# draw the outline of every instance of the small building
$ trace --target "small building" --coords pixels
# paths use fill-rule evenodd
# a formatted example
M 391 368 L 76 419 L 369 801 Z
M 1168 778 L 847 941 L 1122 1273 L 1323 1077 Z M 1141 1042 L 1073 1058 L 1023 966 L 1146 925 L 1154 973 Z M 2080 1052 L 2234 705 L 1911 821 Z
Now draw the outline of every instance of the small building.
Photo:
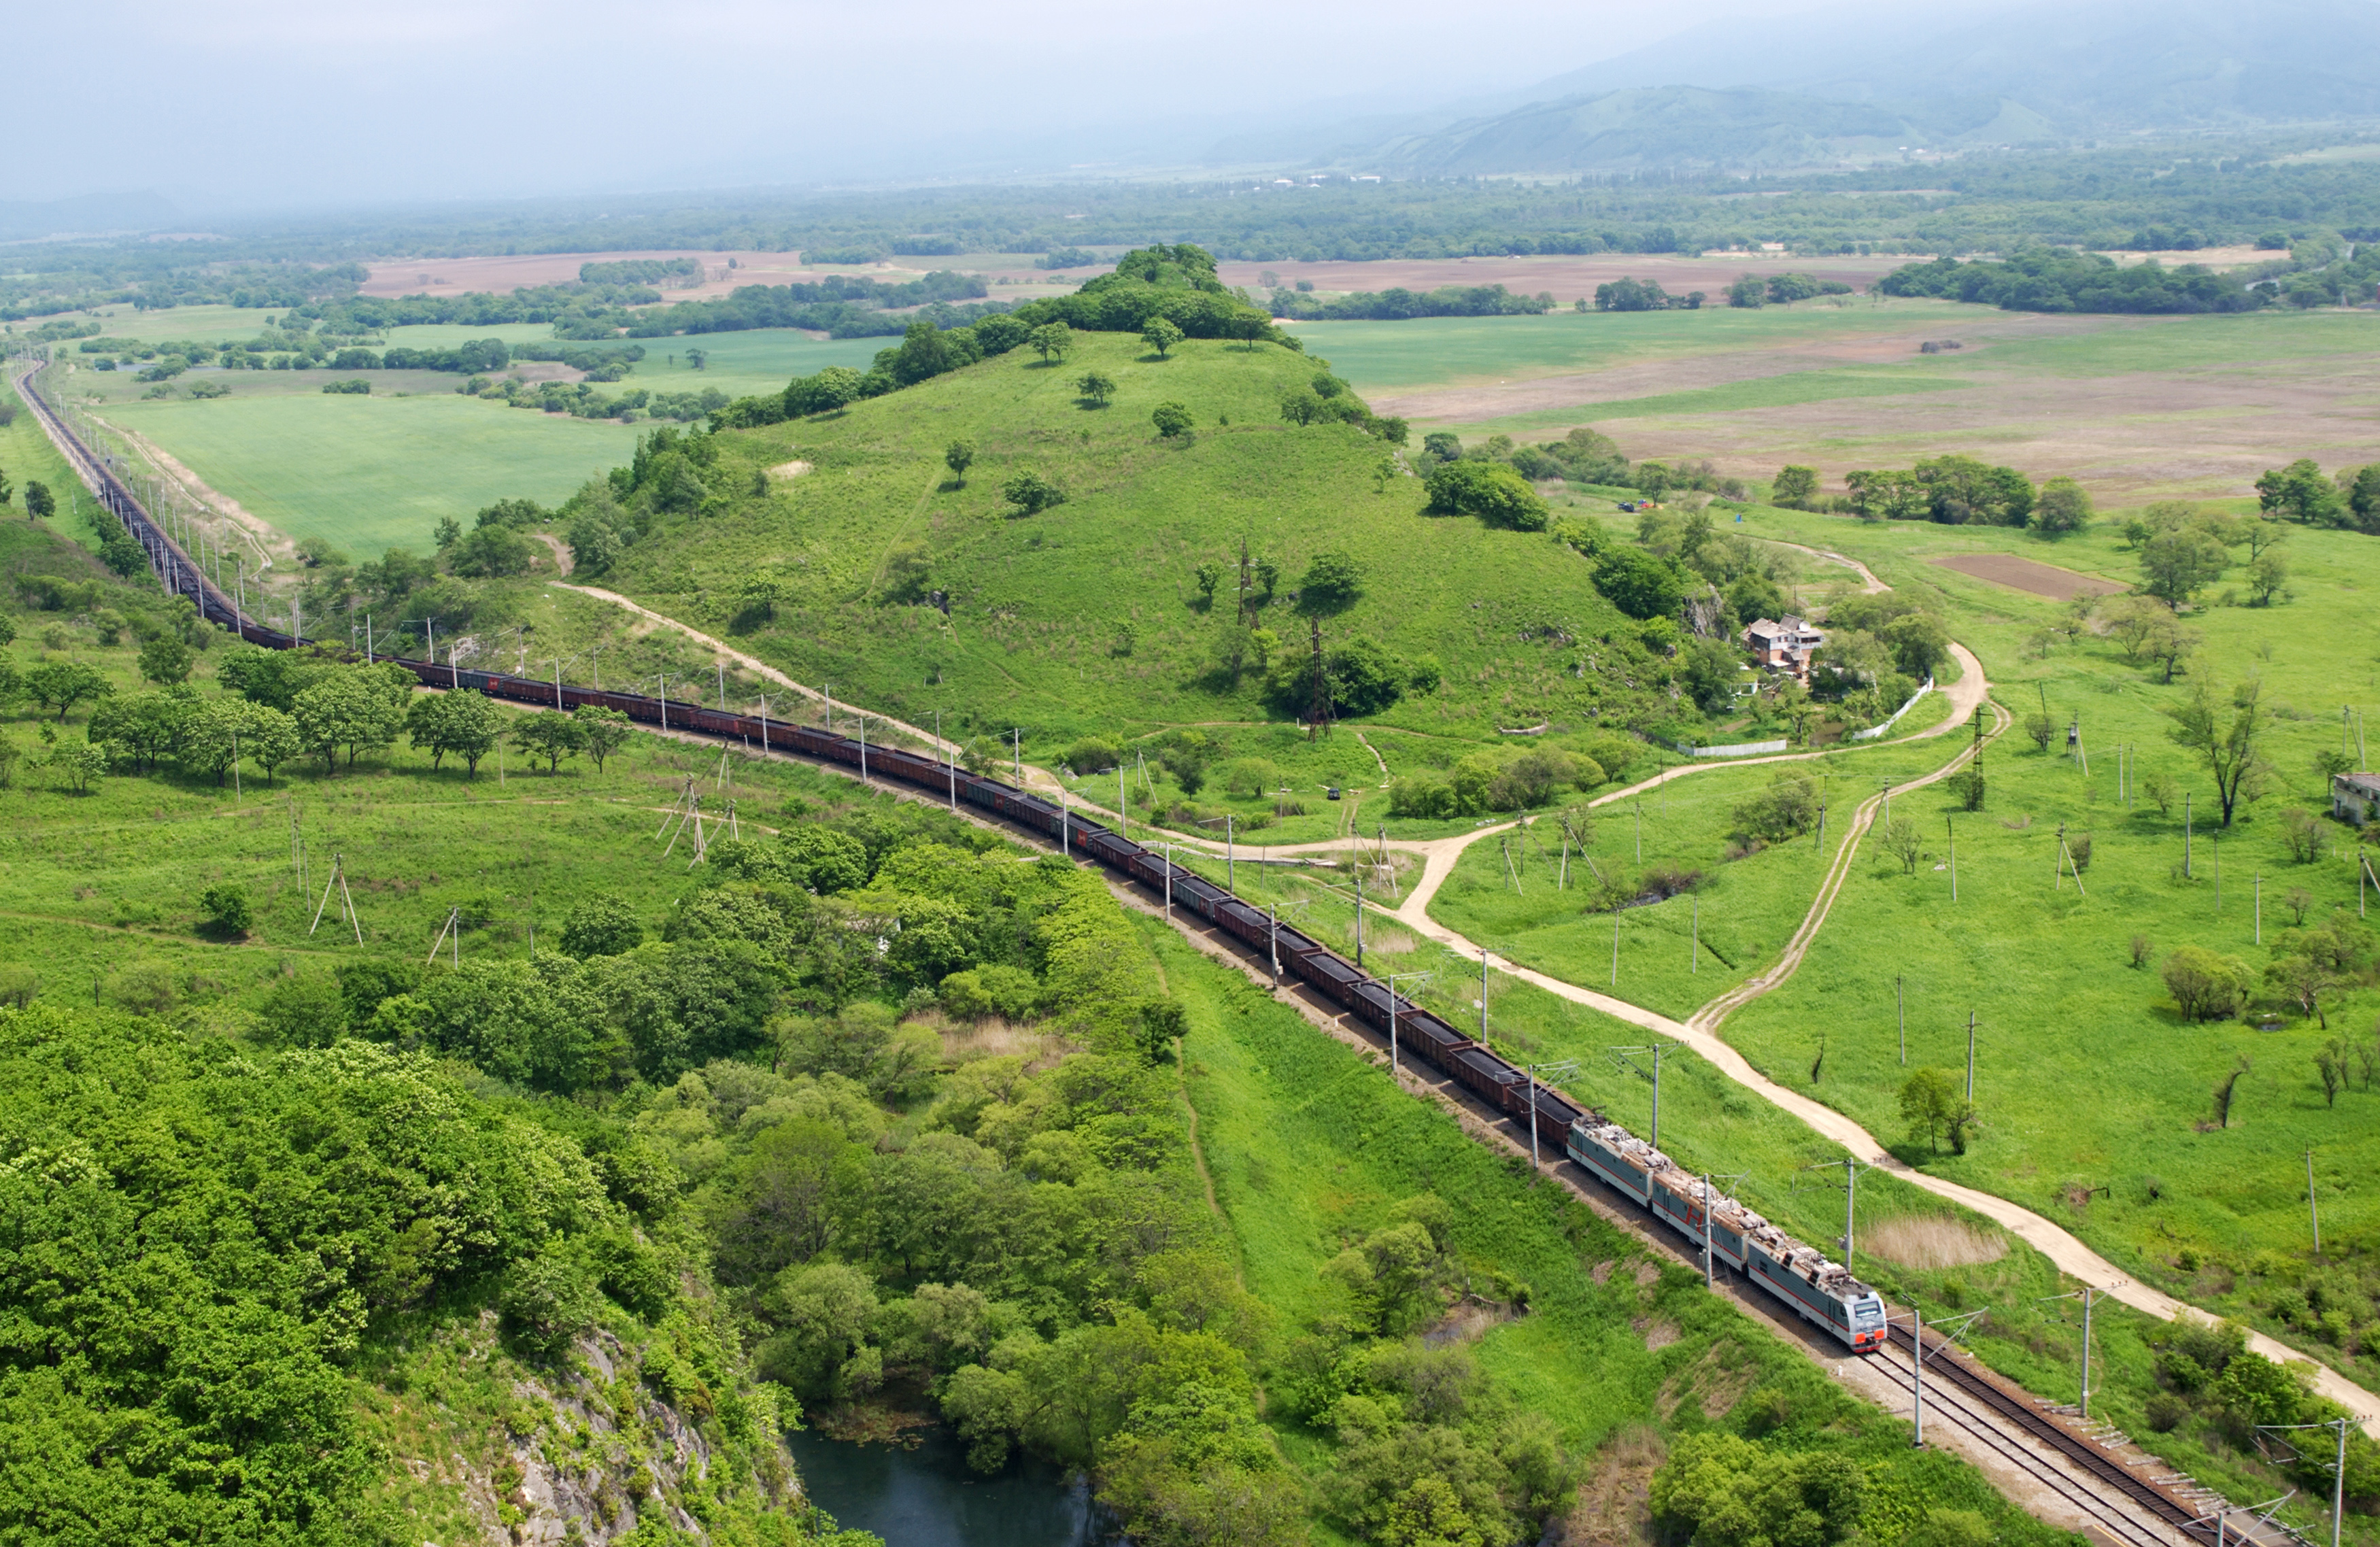
M 2333 814 L 2336 818 L 2361 826 L 2380 817 L 2380 774 L 2369 771 L 2335 774 L 2332 781 Z
M 1784 673 L 1806 683 L 1814 652 L 1825 643 L 1825 634 L 1800 617 L 1789 615 L 1781 620 L 1759 619 L 1745 627 L 1742 637 L 1759 667 Z

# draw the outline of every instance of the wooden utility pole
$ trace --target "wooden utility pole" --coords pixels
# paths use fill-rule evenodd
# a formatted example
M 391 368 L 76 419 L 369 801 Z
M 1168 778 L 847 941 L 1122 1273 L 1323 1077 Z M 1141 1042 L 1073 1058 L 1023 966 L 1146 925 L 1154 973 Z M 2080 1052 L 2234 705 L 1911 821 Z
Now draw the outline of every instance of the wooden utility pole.
M 1325 668 L 1318 618 L 1310 619 L 1312 672 L 1313 676 L 1312 702 L 1309 711 L 1308 738 L 1312 741 L 1326 729 L 1330 713 L 1330 699 Z

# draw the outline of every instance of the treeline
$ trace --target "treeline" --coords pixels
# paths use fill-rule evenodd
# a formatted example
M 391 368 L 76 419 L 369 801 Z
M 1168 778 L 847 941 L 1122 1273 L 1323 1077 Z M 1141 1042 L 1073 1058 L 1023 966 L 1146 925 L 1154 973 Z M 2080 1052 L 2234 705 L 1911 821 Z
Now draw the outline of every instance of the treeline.
M 1303 321 L 1326 320 L 1398 320 L 1430 317 L 1522 315 L 1540 315 L 1554 309 L 1555 300 L 1549 292 L 1529 297 L 1515 295 L 1500 284 L 1481 286 L 1443 286 L 1422 293 L 1396 286 L 1382 292 L 1360 292 L 1324 298 L 1289 288 L 1277 288 L 1271 292 L 1270 304 L 1274 315 Z
M 1660 168 L 1523 185 L 1498 178 L 1441 178 L 1262 191 L 1243 180 L 1105 186 L 1089 194 L 1041 186 L 868 193 L 781 201 L 684 194 L 423 214 L 374 212 L 311 221 L 233 223 L 212 243 L 105 242 L 45 245 L 0 279 L 0 319 L 13 321 L 105 304 L 164 306 L 209 302 L 276 307 L 352 289 L 365 275 L 346 255 L 359 250 L 434 258 L 498 251 L 802 250 L 815 261 L 866 262 L 899 250 L 1034 252 L 1190 240 L 1227 259 L 1269 262 L 1613 252 L 1689 252 L 1775 240 L 1797 253 L 2012 251 L 2034 242 L 2112 250 L 2163 238 L 2208 246 L 2380 231 L 2380 165 L 2281 160 L 2306 144 L 2298 137 L 2227 142 L 2149 143 L 2065 153 L 1973 154 L 1942 164 L 1744 179 L 1727 168 Z
M 911 282 L 889 283 L 868 276 L 832 275 L 814 283 L 743 286 L 722 299 L 678 302 L 668 307 L 616 315 L 611 320 L 636 337 L 791 327 L 824 331 L 842 338 L 901 334 L 908 320 L 880 316 L 884 311 L 980 299 L 989 293 L 981 277 L 937 270 Z M 957 319 L 964 322 L 1007 310 L 1007 302 L 989 302 Z
M 901 345 L 879 352 L 867 373 L 838 366 L 792 381 L 782 394 L 740 399 L 712 417 L 713 427 L 750 427 L 840 408 L 1029 345 L 1047 360 L 1063 359 L 1073 330 L 1138 333 L 1155 347 L 1167 347 L 1185 337 L 1269 340 L 1300 351 L 1302 343 L 1272 326 L 1268 314 L 1228 291 L 1216 276 L 1214 257 L 1193 246 L 1160 246 L 1124 254 L 1112 273 L 1096 277 L 1072 296 L 1040 299 L 955 327 L 942 327 L 927 315 L 907 321 Z M 1375 420 L 1352 393 L 1335 406 L 1328 403 L 1345 384 L 1325 373 L 1315 391 L 1284 402 L 1284 412 L 1296 423 L 1322 418 L 1351 418 L 1373 433 L 1386 433 L 1390 421 Z M 1392 439 L 1402 439 L 1402 421 L 1396 421 Z M 1318 389 L 1324 380 L 1333 384 L 1328 395 Z
M 579 283 L 591 286 L 657 286 L 669 279 L 699 279 L 705 272 L 701 261 L 690 257 L 663 260 L 639 260 L 586 262 L 578 268 Z
M 2185 313 L 2248 311 L 2271 303 L 2273 293 L 2193 263 L 2168 270 L 2154 261 L 2124 267 L 2105 256 L 2062 249 L 2033 248 L 2000 261 L 1977 260 L 1966 262 L 1946 256 L 1928 263 L 1908 265 L 1884 277 L 1876 287 L 1887 296 L 1942 298 L 2035 312 Z

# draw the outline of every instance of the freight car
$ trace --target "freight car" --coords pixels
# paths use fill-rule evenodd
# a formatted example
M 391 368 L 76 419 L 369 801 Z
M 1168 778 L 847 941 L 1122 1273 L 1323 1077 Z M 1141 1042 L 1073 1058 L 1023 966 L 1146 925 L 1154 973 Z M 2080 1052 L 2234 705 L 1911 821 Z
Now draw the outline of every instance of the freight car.
M 1578 1165 L 1639 1203 L 1701 1249 L 1707 1249 L 1714 1262 L 1735 1270 L 1860 1354 L 1880 1347 L 1887 1336 L 1884 1306 L 1876 1291 L 1738 1201 L 1680 1167 L 1665 1154 L 1620 1126 L 1591 1115 L 1570 1127 L 1567 1152 Z
M 478 691 L 504 700 L 565 711 L 589 706 L 613 710 L 638 723 L 798 754 L 856 770 L 864 780 L 889 779 L 1017 824 L 1135 883 L 1221 929 L 1269 964 L 1276 981 L 1292 977 L 1393 1041 L 1398 1054 L 1420 1057 L 1518 1127 L 1552 1140 L 1582 1169 L 1625 1194 L 1713 1256 L 1862 1354 L 1880 1346 L 1886 1336 L 1882 1303 L 1870 1287 L 1731 1198 L 1714 1194 L 1652 1146 L 1546 1085 L 1312 938 L 1165 857 L 1043 798 L 937 758 L 837 735 L 829 730 L 670 699 L 616 692 L 376 653 L 370 658 L 399 665 L 430 688 Z M 72 449 L 95 493 L 149 553 L 161 582 L 193 600 L 203 615 L 256 645 L 282 650 L 310 643 L 252 619 L 198 569 L 100 459 L 91 455 L 29 384 L 27 397 Z

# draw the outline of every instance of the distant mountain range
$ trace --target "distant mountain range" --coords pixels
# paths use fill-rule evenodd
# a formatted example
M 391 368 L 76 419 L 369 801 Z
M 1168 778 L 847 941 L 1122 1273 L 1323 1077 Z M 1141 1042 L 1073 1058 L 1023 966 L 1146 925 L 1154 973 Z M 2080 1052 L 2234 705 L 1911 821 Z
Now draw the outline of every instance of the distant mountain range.
M 2097 5 L 2036 4 L 1990 14 L 1912 8 L 1708 21 L 1658 43 L 1516 90 L 1392 119 L 1379 116 L 1219 141 L 1207 159 L 1221 164 L 1287 152 L 1296 133 L 1311 164 L 1409 175 L 1541 174 L 1671 164 L 1807 165 L 1924 148 L 2059 143 L 2134 132 L 2255 128 L 2380 116 L 2380 5 L 2369 0 L 2274 0 L 2244 8 L 2206 0 L 2104 0 Z

